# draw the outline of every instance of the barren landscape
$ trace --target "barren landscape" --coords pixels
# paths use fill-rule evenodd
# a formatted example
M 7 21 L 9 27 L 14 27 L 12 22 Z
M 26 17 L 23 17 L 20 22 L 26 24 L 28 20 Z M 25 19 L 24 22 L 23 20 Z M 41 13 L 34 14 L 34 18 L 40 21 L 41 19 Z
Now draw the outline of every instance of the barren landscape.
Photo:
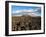
M 12 31 L 16 31 L 29 30 L 40 30 L 41 28 L 41 17 L 39 16 L 33 17 L 29 15 L 25 16 L 25 15 L 21 16 L 12 16 Z

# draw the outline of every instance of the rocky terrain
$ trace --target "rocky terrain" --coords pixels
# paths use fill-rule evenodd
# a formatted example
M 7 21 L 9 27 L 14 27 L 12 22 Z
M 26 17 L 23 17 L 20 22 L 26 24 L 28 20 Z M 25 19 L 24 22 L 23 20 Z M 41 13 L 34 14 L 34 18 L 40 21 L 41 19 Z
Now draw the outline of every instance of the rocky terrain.
M 40 16 L 34 17 L 27 15 L 28 16 L 22 15 L 24 16 L 12 16 L 12 31 L 16 31 L 27 30 L 40 30 L 41 28 L 41 17 Z

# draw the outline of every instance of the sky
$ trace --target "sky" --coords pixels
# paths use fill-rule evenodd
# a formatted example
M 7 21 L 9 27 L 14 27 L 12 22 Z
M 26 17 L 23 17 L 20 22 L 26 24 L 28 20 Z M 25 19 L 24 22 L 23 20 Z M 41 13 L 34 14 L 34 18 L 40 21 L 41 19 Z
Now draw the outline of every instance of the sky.
M 33 16 L 33 15 L 37 16 L 41 16 L 41 7 L 31 6 L 20 6 L 12 5 L 11 9 L 12 8 L 11 10 L 13 15 L 18 15 L 29 14 Z

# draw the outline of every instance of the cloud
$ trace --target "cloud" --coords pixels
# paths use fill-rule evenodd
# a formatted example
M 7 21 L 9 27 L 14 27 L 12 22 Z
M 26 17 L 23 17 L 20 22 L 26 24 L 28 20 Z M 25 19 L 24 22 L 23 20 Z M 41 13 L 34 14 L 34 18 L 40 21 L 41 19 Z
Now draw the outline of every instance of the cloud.
M 36 16 L 38 15 L 34 12 L 30 10 L 17 10 L 16 13 L 12 14 L 16 16 L 28 15 L 32 16 Z
M 21 11 L 22 10 L 19 10 L 15 11 L 15 13 L 20 13 Z
M 23 9 L 25 10 L 19 10 L 13 11 L 13 13 L 17 13 L 26 12 L 26 13 L 29 12 L 33 12 L 33 10 L 27 10 Z
M 13 15 L 19 16 L 26 15 L 36 16 L 40 16 L 39 15 L 38 13 L 40 12 L 36 12 L 41 8 L 35 8 L 37 9 L 26 10 L 27 9 L 21 10 L 19 10 L 13 11 Z
M 35 12 L 39 10 L 41 8 L 37 8 L 35 9 L 31 9 L 29 10 L 25 9 L 21 10 L 17 10 L 13 11 L 13 13 L 17 13 L 24 12 Z
M 37 8 L 34 10 L 35 12 L 39 10 L 41 8 Z

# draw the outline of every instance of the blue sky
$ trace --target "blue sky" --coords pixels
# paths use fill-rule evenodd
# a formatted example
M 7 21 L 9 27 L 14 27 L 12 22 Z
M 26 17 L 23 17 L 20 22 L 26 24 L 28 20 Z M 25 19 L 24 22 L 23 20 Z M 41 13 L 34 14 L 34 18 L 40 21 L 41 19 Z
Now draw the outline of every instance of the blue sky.
M 16 6 L 16 5 L 12 5 L 11 9 L 12 8 L 11 10 L 13 15 L 15 13 L 16 15 L 19 15 L 20 14 L 20 15 L 24 13 L 21 13 L 21 12 L 18 13 L 16 11 L 19 11 L 20 10 L 21 11 L 21 10 L 31 10 L 33 12 L 34 11 L 35 14 L 37 14 L 38 16 L 41 16 L 41 8 L 40 7 L 36 7 L 36 6 Z M 20 13 L 21 13 L 21 14 Z

